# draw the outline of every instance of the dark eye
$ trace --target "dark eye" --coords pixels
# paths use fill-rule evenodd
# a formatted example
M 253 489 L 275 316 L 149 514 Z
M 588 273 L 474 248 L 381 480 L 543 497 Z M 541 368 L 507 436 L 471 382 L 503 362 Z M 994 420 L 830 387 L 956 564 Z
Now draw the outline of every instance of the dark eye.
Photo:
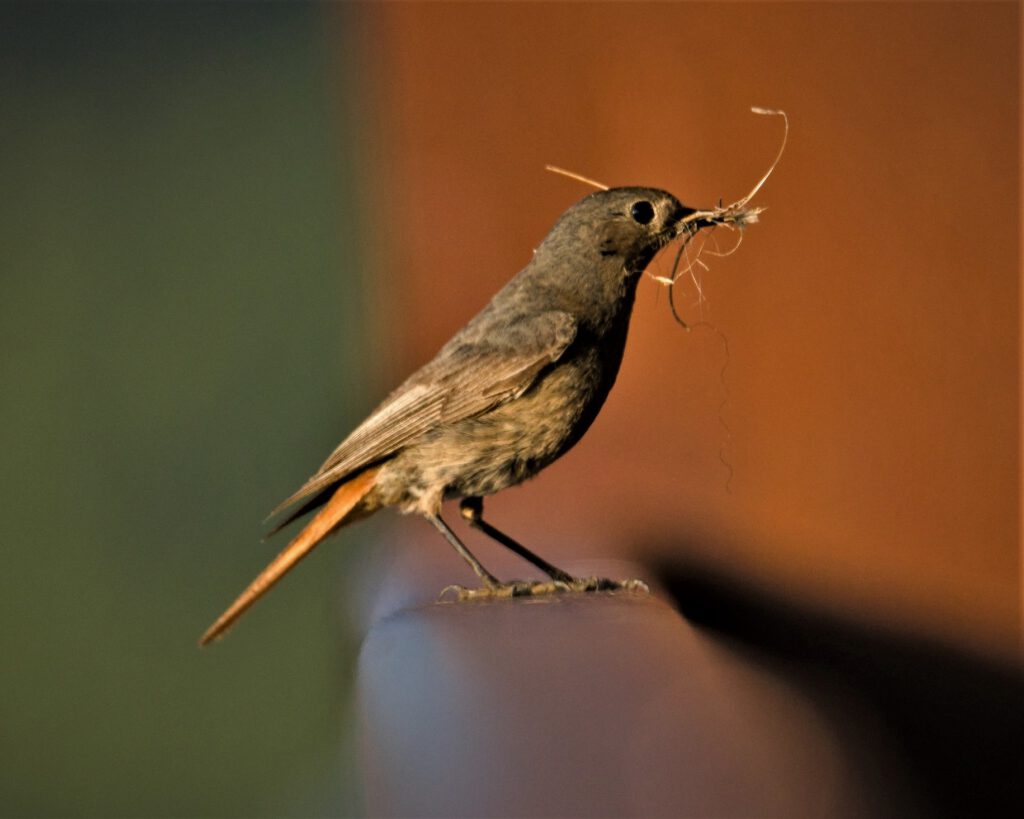
M 645 225 L 650 223 L 654 217 L 655 213 L 654 209 L 650 202 L 642 200 L 633 204 L 630 209 L 630 213 L 633 219 L 640 224 Z

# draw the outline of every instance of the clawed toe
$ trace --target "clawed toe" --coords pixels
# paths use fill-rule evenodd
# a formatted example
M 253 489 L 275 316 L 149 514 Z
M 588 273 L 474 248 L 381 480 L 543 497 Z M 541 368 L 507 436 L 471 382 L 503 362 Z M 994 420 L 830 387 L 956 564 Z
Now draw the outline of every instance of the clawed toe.
M 642 594 L 646 594 L 650 591 L 647 584 L 637 578 L 618 581 L 607 578 L 593 576 L 581 578 L 572 578 L 567 581 L 559 580 L 537 581 L 516 581 L 478 588 L 469 588 L 458 585 L 450 585 L 443 590 L 439 596 L 439 602 L 493 599 L 516 597 L 537 597 L 557 594 L 608 591 L 624 591 Z
M 650 592 L 649 586 L 643 581 L 636 579 L 630 579 L 618 581 L 603 577 L 592 576 L 583 578 L 576 578 L 570 585 L 570 590 L 581 592 L 606 591 L 627 591 L 645 594 Z
M 639 579 L 627 579 L 618 584 L 620 589 L 641 594 L 650 594 L 650 587 L 643 581 Z
M 463 595 L 472 590 L 466 588 L 460 585 L 453 584 L 445 587 L 440 593 L 438 597 L 438 602 L 450 602 L 465 599 Z

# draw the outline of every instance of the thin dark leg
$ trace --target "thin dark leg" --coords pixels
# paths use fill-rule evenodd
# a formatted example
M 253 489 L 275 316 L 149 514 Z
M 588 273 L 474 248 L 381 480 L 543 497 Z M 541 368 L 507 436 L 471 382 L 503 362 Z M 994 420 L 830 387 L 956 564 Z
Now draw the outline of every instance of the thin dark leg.
M 576 580 L 573 576 L 543 559 L 510 537 L 483 520 L 483 498 L 475 497 L 464 498 L 460 503 L 460 511 L 462 515 L 472 527 L 481 531 L 549 575 L 553 580 L 567 583 Z
M 485 568 L 475 556 L 471 553 L 442 519 L 439 515 L 426 517 L 440 532 L 466 562 L 470 565 L 473 570 L 488 588 L 496 588 L 502 585 L 498 579 Z

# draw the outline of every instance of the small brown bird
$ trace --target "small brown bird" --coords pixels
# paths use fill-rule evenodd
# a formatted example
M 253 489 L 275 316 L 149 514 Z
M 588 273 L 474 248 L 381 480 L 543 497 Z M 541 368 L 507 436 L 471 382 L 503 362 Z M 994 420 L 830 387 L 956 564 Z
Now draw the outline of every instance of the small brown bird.
M 591 425 L 611 389 L 620 366 L 639 277 L 659 249 L 678 236 L 715 223 L 662 190 L 632 187 L 599 191 L 584 198 L 561 216 L 526 266 L 428 362 L 386 398 L 382 404 L 340 444 L 308 481 L 274 510 L 273 515 L 303 501 L 273 531 L 318 508 L 318 513 L 200 638 L 203 646 L 217 637 L 320 541 L 346 524 L 389 506 L 420 514 L 430 521 L 473 569 L 484 588 L 460 591 L 463 598 L 643 587 L 639 581 L 617 582 L 601 578 L 576 578 L 539 557 L 483 520 L 483 497 L 532 477 L 571 448 Z M 443 500 L 460 499 L 460 512 L 469 523 L 544 571 L 551 581 L 502 583 L 475 558 L 439 515 Z

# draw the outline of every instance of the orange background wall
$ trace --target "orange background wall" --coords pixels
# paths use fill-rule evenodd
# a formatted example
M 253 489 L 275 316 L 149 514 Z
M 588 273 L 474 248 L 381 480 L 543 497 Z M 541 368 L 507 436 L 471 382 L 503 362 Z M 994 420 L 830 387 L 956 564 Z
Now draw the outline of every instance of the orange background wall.
M 731 258 L 705 258 L 704 305 L 684 290 L 684 314 L 713 322 L 728 337 L 729 361 L 720 337 L 704 327 L 687 334 L 672 322 L 663 288 L 642 281 L 623 372 L 605 410 L 581 445 L 537 480 L 488 503 L 492 518 L 553 559 L 635 552 L 703 562 L 861 617 L 1002 653 L 1017 651 L 1020 620 L 1018 362 L 1019 10 L 1015 4 L 392 4 L 339 11 L 345 25 L 358 24 L 373 91 L 361 151 L 370 186 L 373 272 L 382 357 L 394 343 L 394 370 L 379 374 L 381 393 L 429 356 L 519 268 L 559 214 L 588 191 L 581 184 L 543 172 L 546 162 L 566 166 L 610 185 L 641 184 L 664 187 L 695 207 L 740 197 L 765 171 L 781 139 L 781 122 L 748 113 L 751 104 L 787 110 L 792 135 L 783 159 L 756 201 L 770 208 Z M 662 258 L 653 269 L 667 274 L 671 259 Z

